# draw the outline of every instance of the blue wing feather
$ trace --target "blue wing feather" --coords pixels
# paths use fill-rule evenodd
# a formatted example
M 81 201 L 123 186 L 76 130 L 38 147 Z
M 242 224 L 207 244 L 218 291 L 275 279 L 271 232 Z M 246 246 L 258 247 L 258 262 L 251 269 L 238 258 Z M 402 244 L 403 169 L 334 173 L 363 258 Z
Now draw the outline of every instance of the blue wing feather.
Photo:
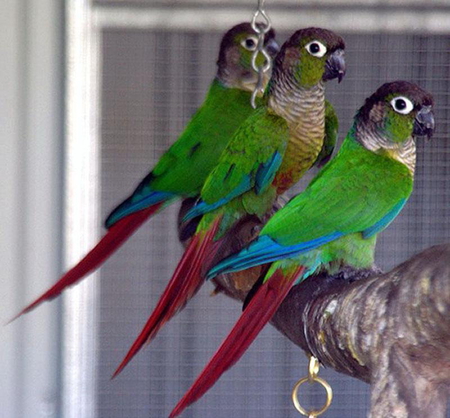
M 267 162 L 260 165 L 257 171 L 255 179 L 255 184 L 256 194 L 262 194 L 272 182 L 275 176 L 277 171 L 281 164 L 283 157 L 277 150 Z
M 254 266 L 271 262 L 295 256 L 302 253 L 309 251 L 334 240 L 342 236 L 342 232 L 336 232 L 331 234 L 308 241 L 293 245 L 285 246 L 279 244 L 267 235 L 260 236 L 259 238 L 242 251 L 225 259 L 219 263 L 208 272 L 207 277 L 209 279 L 223 273 L 228 273 L 243 270 Z
M 123 218 L 127 216 L 140 210 L 145 209 L 155 204 L 165 201 L 169 201 L 177 196 L 176 194 L 167 192 L 160 192 L 156 191 L 143 196 L 139 196 L 138 194 L 134 194 L 123 202 L 115 209 L 112 212 L 108 217 L 105 222 L 105 227 L 108 229 L 118 221 Z

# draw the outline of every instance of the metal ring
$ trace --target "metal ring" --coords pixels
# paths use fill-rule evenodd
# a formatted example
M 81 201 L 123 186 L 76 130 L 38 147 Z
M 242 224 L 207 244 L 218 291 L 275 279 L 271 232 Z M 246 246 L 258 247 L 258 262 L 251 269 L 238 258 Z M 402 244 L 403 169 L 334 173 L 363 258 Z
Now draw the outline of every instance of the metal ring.
M 265 34 L 268 33 L 271 28 L 271 23 L 270 19 L 264 10 L 263 11 L 257 10 L 254 14 L 252 18 L 251 25 L 253 30 L 258 34 L 263 33 L 261 34 Z M 260 15 L 264 20 L 264 22 L 260 21 L 259 24 L 260 22 L 261 29 L 257 24 L 257 20 Z
M 259 93 L 263 94 L 264 92 L 263 85 L 264 73 L 270 71 L 272 64 L 272 60 L 269 54 L 266 50 L 264 46 L 265 34 L 268 33 L 271 28 L 271 22 L 264 9 L 264 4 L 265 0 L 258 0 L 258 7 L 252 18 L 251 23 L 253 30 L 257 33 L 258 37 L 257 47 L 252 55 L 251 64 L 253 69 L 258 75 L 257 83 L 251 97 L 251 106 L 256 110 L 256 98 Z M 256 62 L 260 52 L 264 58 L 264 61 L 262 65 L 258 66 Z M 258 17 L 260 17 L 266 22 L 257 22 Z
M 308 377 L 304 377 L 297 382 L 294 387 L 292 393 L 292 400 L 297 411 L 301 414 L 305 416 L 311 417 L 315 417 L 324 413 L 329 407 L 332 401 L 333 395 L 332 389 L 326 380 L 318 377 L 311 379 Z M 326 393 L 326 402 L 320 409 L 314 410 L 309 411 L 303 407 L 301 405 L 298 399 L 298 391 L 301 385 L 307 382 L 312 384 L 311 380 L 318 383 L 325 389 Z
M 258 57 L 259 53 L 262 53 L 264 57 L 269 54 L 265 51 L 264 44 L 264 40 L 265 36 L 262 32 L 258 36 L 257 47 L 255 51 L 253 52 L 251 60 L 252 68 L 253 68 L 255 72 L 260 72 L 263 68 L 263 66 L 258 66 L 256 62 L 256 61 Z
M 251 23 L 251 25 L 254 31 L 258 34 L 262 33 L 265 34 L 271 29 L 271 23 L 270 19 L 266 13 L 265 9 L 264 11 L 264 6 L 265 0 L 258 0 L 258 3 L 257 10 L 254 14 Z M 259 16 L 263 18 L 264 22 L 262 25 L 262 29 L 259 28 L 256 23 Z

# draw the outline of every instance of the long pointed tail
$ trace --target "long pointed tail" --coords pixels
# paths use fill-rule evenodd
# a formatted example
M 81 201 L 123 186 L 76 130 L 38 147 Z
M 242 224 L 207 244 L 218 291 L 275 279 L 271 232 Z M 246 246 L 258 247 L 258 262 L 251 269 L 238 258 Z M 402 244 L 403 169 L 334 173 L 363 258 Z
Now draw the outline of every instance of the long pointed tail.
M 204 270 L 204 266 L 208 266 L 220 245 L 220 241 L 213 241 L 220 223 L 219 217 L 206 232 L 197 233 L 192 239 L 177 267 L 169 283 L 159 301 L 155 309 L 137 338 L 121 363 L 114 373 L 112 378 L 116 377 L 125 367 L 144 345 L 152 340 L 165 323 L 178 313 L 197 292 L 205 281 Z
M 297 277 L 304 271 L 304 267 L 300 266 L 295 270 L 289 274 L 285 274 L 278 268 L 274 273 L 260 288 L 253 297 L 236 324 L 228 336 L 194 383 L 170 414 L 169 418 L 174 418 L 183 412 L 183 410 L 196 401 L 210 389 L 223 373 L 236 363 L 244 353 L 265 325 L 271 318 L 292 287 Z
M 9 322 L 30 311 L 45 301 L 51 300 L 60 294 L 66 288 L 76 283 L 89 273 L 98 267 L 116 250 L 153 214 L 165 203 L 161 202 L 150 207 L 130 215 L 120 220 L 111 227 L 95 247 L 76 265 L 62 276 L 60 280 L 33 302 L 26 307 Z

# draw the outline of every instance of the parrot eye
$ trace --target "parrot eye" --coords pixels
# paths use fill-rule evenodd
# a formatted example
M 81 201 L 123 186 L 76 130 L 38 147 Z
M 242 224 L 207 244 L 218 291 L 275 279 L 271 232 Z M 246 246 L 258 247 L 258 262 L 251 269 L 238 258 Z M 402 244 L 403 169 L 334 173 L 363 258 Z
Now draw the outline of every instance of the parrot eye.
M 305 46 L 306 50 L 313 56 L 320 58 L 324 56 L 326 54 L 327 50 L 327 49 L 321 42 L 317 41 L 312 41 Z
M 414 106 L 412 102 L 407 98 L 406 97 L 400 96 L 401 97 L 396 97 L 391 100 L 390 103 L 394 110 L 398 113 L 406 115 L 410 113 L 413 110 Z
M 250 51 L 255 51 L 257 46 L 257 38 L 252 36 L 251 36 L 241 41 L 241 45 L 246 49 Z

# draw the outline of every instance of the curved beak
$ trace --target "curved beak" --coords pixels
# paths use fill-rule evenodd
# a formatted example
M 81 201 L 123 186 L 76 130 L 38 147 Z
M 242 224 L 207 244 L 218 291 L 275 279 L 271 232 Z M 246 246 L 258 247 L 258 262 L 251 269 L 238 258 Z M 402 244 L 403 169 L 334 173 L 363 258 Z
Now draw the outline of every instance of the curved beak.
M 435 121 L 433 112 L 431 106 L 423 106 L 417 114 L 414 123 L 413 131 L 414 135 L 421 136 L 426 136 L 428 140 L 431 138 L 434 132 L 435 128 Z
M 325 71 L 323 76 L 323 80 L 326 81 L 331 80 L 338 77 L 338 82 L 340 83 L 345 75 L 346 71 L 346 67 L 344 53 L 344 49 L 338 49 L 330 55 L 326 62 L 326 66 Z
M 268 41 L 267 41 L 265 45 L 265 49 L 266 49 L 271 58 L 275 58 L 279 51 L 280 51 L 280 47 L 276 40 L 272 38 Z

